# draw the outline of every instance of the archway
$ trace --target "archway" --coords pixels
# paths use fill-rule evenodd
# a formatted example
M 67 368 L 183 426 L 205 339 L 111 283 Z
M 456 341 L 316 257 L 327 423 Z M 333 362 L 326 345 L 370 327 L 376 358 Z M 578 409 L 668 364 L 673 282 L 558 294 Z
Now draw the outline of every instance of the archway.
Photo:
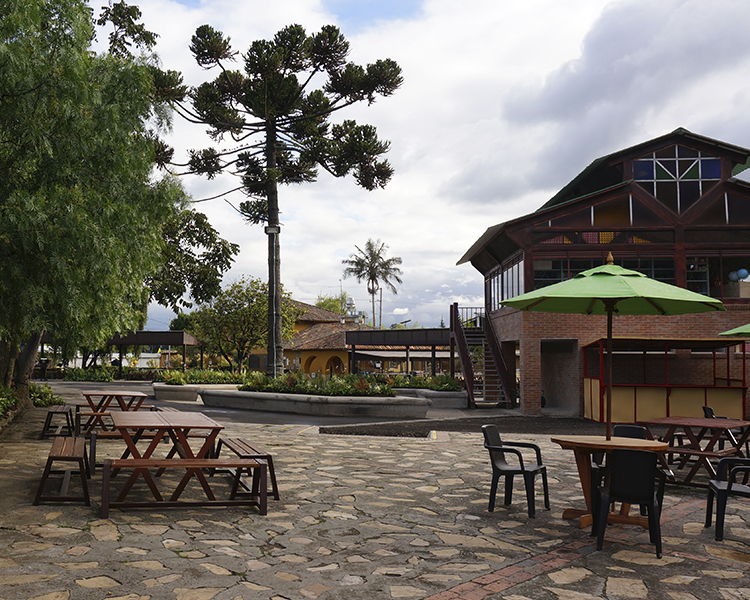
M 345 367 L 343 361 L 337 356 L 333 356 L 328 360 L 326 365 L 325 372 L 330 375 L 339 375 L 345 373 Z
M 310 374 L 312 370 L 312 368 L 311 370 L 312 365 L 316 359 L 316 355 L 312 355 L 306 359 L 304 365 L 303 370 L 305 373 Z

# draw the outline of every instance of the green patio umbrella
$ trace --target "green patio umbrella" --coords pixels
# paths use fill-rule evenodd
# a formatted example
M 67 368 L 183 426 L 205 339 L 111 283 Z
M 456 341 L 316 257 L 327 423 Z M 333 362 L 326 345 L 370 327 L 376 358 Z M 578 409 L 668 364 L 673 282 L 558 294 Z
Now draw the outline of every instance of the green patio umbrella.
M 719 333 L 718 335 L 723 336 L 749 337 L 750 337 L 750 323 L 747 324 L 742 325 L 724 332 Z
M 613 259 L 610 252 L 606 264 L 580 273 L 572 278 L 501 302 L 505 306 L 523 310 L 543 312 L 607 315 L 606 392 L 606 438 L 611 439 L 612 325 L 613 314 L 628 315 L 675 315 L 725 310 L 720 301 L 682 288 L 652 279 L 643 274 L 613 264 Z

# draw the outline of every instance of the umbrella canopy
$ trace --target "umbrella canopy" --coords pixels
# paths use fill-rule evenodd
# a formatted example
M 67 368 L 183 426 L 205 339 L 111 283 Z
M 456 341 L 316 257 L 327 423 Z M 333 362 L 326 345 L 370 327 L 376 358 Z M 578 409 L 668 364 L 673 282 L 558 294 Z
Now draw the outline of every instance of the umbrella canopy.
M 718 334 L 719 336 L 725 336 L 750 337 L 750 323 L 740 326 Z
M 544 312 L 607 315 L 607 366 L 605 371 L 607 394 L 606 418 L 607 424 L 607 439 L 611 439 L 611 395 L 612 369 L 611 365 L 612 343 L 612 317 L 614 313 L 625 315 L 675 315 L 725 310 L 720 301 L 682 288 L 652 279 L 643 274 L 613 264 L 613 259 L 610 252 L 607 264 L 580 273 L 570 279 L 500 302 L 505 306 L 522 310 Z

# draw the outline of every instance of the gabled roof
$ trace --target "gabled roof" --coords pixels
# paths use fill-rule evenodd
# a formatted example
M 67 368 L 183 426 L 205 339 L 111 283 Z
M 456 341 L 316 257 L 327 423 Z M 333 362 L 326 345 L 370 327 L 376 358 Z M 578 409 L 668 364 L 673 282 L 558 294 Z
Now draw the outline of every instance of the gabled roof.
M 346 331 L 372 330 L 376 328 L 360 323 L 346 322 L 342 323 L 339 316 L 339 320 L 332 322 L 317 323 L 295 334 L 291 340 L 284 342 L 284 349 L 293 351 L 314 350 L 346 350 Z
M 519 248 L 507 233 L 510 227 L 533 218 L 537 219 L 543 216 L 544 212 L 572 202 L 578 201 L 590 196 L 614 190 L 618 187 L 629 185 L 632 180 L 624 180 L 622 165 L 626 160 L 633 159 L 671 144 L 681 143 L 730 159 L 733 165 L 731 173 L 734 176 L 750 167 L 750 150 L 696 134 L 680 127 L 670 133 L 596 159 L 548 201 L 532 213 L 489 227 L 461 258 L 456 264 L 470 262 L 484 274 Z
M 343 315 L 339 313 L 295 300 L 291 300 L 292 304 L 304 312 L 297 320 L 297 322 L 310 323 L 318 323 L 339 322 Z
M 735 163 L 732 173 L 733 177 L 748 168 L 748 162 L 750 158 L 750 150 L 714 139 L 695 134 L 683 128 L 678 128 L 669 134 L 641 143 L 594 160 L 589 166 L 564 187 L 538 210 L 542 210 L 612 186 L 623 181 L 621 172 L 615 167 L 627 159 L 637 157 L 659 148 L 682 141 L 687 141 L 693 146 L 709 148 L 719 156 L 729 156 Z

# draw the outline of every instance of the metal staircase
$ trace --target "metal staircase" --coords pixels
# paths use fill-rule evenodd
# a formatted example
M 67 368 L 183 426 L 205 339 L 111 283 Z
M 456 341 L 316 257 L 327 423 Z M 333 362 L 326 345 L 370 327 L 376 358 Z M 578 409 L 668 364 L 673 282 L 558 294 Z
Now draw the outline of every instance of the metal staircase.
M 503 358 L 499 343 L 489 322 L 485 317 L 483 308 L 469 307 L 459 308 L 457 302 L 451 306 L 450 317 L 450 328 L 451 344 L 455 346 L 458 353 L 471 408 L 479 406 L 500 406 L 511 407 L 514 387 L 510 385 L 510 373 Z

